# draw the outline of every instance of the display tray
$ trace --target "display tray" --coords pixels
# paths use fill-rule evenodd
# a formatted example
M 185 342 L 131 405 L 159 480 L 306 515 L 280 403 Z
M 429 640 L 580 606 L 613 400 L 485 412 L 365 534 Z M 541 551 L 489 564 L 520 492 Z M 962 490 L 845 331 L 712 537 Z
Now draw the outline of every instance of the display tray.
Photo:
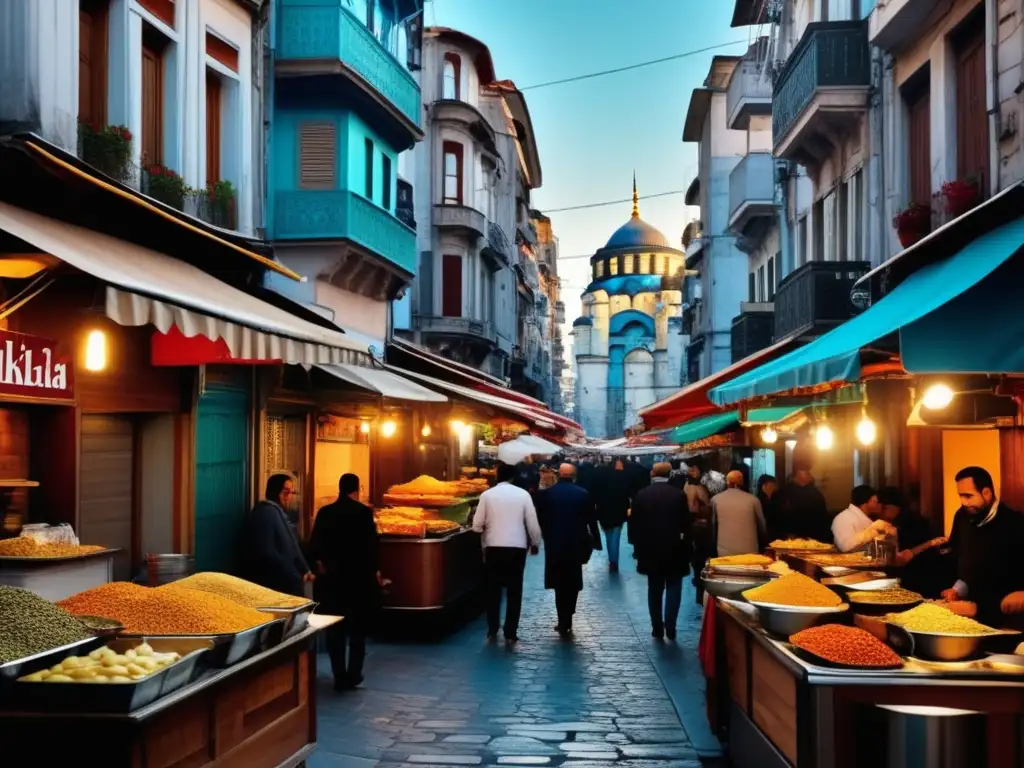
M 282 640 L 304 630 L 308 623 L 309 617 L 317 606 L 316 601 L 310 601 L 306 604 L 292 608 L 282 608 L 276 607 L 258 608 L 257 610 L 270 614 L 277 619 L 282 619 L 284 623 L 282 629 Z
M 148 641 L 155 652 L 178 652 L 183 658 L 140 680 L 129 683 L 58 683 L 18 681 L 12 686 L 8 704 L 23 711 L 35 711 L 128 713 L 146 706 L 188 684 L 194 677 L 202 656 L 214 647 L 213 641 L 197 638 L 153 638 Z M 113 650 L 122 653 L 139 645 L 139 640 L 123 639 L 106 643 Z
M 70 555 L 53 557 L 30 557 L 0 556 L 0 565 L 9 564 L 25 565 L 30 564 L 59 563 L 87 559 L 117 553 L 120 549 L 112 548 L 108 548 L 91 552 L 74 555 Z
M 167 640 L 207 640 L 212 642 L 213 646 L 204 657 L 204 664 L 214 667 L 229 667 L 243 660 L 254 653 L 267 650 L 282 642 L 285 636 L 284 630 L 285 618 L 275 618 L 270 621 L 239 633 L 196 635 L 176 635 L 122 634 L 122 638 L 144 641 L 150 643 Z
M 0 665 L 0 687 L 5 687 L 20 677 L 51 667 L 71 655 L 87 654 L 96 648 L 106 645 L 103 638 L 93 636 L 77 642 L 62 646 Z

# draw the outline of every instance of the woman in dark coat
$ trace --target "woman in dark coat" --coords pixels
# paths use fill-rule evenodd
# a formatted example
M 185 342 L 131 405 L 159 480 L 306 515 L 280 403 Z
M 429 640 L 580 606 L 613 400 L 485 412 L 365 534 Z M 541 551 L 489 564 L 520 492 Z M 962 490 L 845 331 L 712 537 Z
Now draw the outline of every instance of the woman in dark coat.
M 321 613 L 346 617 L 343 621 L 327 628 L 327 642 L 336 689 L 356 687 L 361 683 L 368 628 L 378 601 L 381 576 L 379 569 L 379 540 L 372 510 L 358 501 L 359 479 L 355 474 L 345 474 L 339 480 L 339 499 L 318 512 L 309 544 L 309 553 L 318 571 L 313 591 Z
M 589 493 L 574 483 L 576 471 L 572 464 L 562 464 L 559 469 L 559 482 L 538 494 L 538 520 L 542 529 L 545 553 L 545 588 L 554 590 L 558 617 L 557 631 L 564 637 L 572 633 L 572 623 L 579 593 L 583 588 L 582 566 L 591 551 L 602 549 L 597 525 L 595 505 Z
M 617 572 L 619 568 L 619 559 L 621 531 L 627 520 L 631 496 L 631 482 L 622 459 L 616 459 L 614 466 L 601 467 L 595 497 L 598 521 L 605 533 L 610 571 Z

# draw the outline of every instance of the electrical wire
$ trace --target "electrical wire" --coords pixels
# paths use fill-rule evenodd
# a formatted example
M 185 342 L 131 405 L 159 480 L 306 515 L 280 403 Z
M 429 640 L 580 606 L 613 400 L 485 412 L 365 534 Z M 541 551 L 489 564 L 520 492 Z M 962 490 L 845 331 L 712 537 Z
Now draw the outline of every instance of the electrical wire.
M 542 212 L 546 215 L 552 213 L 557 213 L 617 205 L 625 203 L 632 203 L 633 197 L 625 199 L 620 199 L 594 203 L 584 204 L 559 208 L 544 208 Z M 686 190 L 674 190 L 665 192 L 639 196 L 637 200 L 644 200 L 676 195 L 685 194 Z
M 533 90 L 546 87 L 570 83 L 612 74 L 624 72 L 688 57 L 714 50 L 741 44 L 745 44 L 745 40 L 737 40 L 685 52 L 669 56 L 637 63 L 616 68 L 589 73 L 547 82 L 540 83 L 519 88 L 520 91 Z

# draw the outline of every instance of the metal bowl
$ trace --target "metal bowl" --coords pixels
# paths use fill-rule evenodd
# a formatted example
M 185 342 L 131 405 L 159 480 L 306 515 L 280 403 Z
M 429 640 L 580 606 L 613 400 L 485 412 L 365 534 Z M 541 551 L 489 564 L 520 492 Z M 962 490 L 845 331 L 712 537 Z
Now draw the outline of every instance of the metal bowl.
M 811 607 L 783 606 L 776 604 L 748 601 L 758 609 L 760 623 L 765 630 L 773 634 L 787 637 L 831 618 L 838 618 L 838 614 L 846 612 L 849 606 L 845 604 L 832 608 Z
M 980 649 L 983 643 L 991 635 L 961 635 L 926 633 L 907 630 L 914 642 L 914 655 L 919 655 L 924 658 L 942 661 L 959 661 L 980 655 Z
M 736 576 L 712 573 L 705 569 L 701 576 L 705 591 L 712 596 L 729 598 L 738 596 L 744 591 L 757 587 L 771 580 L 772 576 L 769 572 L 763 571 L 762 575 Z

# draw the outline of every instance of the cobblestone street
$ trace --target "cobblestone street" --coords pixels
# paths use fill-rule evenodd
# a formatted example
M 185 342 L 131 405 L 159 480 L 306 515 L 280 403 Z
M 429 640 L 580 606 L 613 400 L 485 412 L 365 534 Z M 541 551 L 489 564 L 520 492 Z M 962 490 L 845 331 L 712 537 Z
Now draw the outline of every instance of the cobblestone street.
M 318 750 L 309 762 L 310 768 L 404 768 L 408 766 L 492 766 L 503 765 L 644 768 L 697 768 L 718 756 L 720 747 L 706 726 L 702 678 L 696 653 L 700 615 L 694 603 L 692 586 L 687 583 L 677 642 L 657 642 L 650 637 L 644 579 L 635 572 L 635 562 L 624 544 L 622 573 L 608 574 L 605 554 L 597 553 L 586 570 L 573 641 L 562 641 L 554 631 L 553 594 L 542 589 L 543 556 L 529 559 L 520 641 L 515 647 L 485 643 L 485 624 L 481 618 L 440 642 L 417 644 L 371 644 L 364 688 L 340 695 L 332 691 L 327 657 L 320 658 Z

